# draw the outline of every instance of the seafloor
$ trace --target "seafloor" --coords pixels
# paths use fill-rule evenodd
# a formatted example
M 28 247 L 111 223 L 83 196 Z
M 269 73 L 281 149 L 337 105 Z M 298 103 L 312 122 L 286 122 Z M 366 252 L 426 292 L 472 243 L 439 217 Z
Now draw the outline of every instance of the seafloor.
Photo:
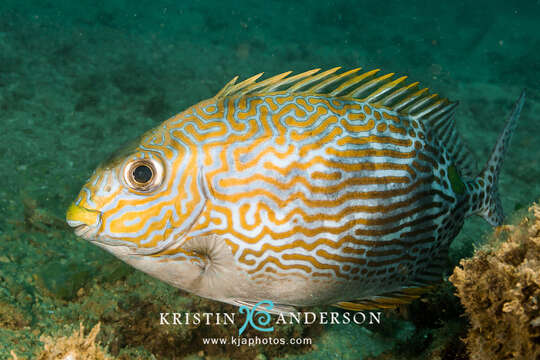
M 130 268 L 94 246 L 74 236 L 63 222 L 65 210 L 95 166 L 123 143 L 196 102 L 213 95 L 236 74 L 243 78 L 262 71 L 271 74 L 337 66 L 375 68 L 410 76 L 460 104 L 456 125 L 482 167 L 521 89 L 528 88 L 526 104 L 502 172 L 499 191 L 507 215 L 525 208 L 540 197 L 540 2 L 536 1 L 169 1 L 37 1 L 3 0 L 0 4 L 0 358 L 8 358 L 12 349 L 19 358 L 33 359 L 43 346 L 39 336 L 68 336 L 83 323 L 88 329 L 101 321 L 101 331 L 97 338 L 112 355 L 125 359 L 221 358 L 360 359 L 420 359 L 432 356 L 434 347 L 442 346 L 441 359 L 464 359 L 468 358 L 459 338 L 466 335 L 467 321 L 448 281 L 438 291 L 399 312 L 388 312 L 384 327 L 370 328 L 350 325 L 278 329 L 283 336 L 311 336 L 314 346 L 237 348 L 201 345 L 200 337 L 225 335 L 235 329 L 167 328 L 156 326 L 159 311 L 235 311 L 232 308 L 183 293 Z M 470 255 L 492 230 L 481 219 L 469 219 L 451 249 L 451 265 Z

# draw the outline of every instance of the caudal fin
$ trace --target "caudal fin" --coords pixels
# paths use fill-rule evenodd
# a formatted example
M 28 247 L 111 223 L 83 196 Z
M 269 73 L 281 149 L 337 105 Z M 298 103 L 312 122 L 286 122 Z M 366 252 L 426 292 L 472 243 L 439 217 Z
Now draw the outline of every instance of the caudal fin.
M 498 179 L 503 160 L 513 133 L 516 127 L 525 99 L 525 91 L 523 90 L 515 105 L 502 133 L 501 133 L 488 161 L 479 176 L 473 180 L 474 186 L 473 193 L 471 194 L 472 204 L 470 212 L 482 216 L 487 222 L 493 226 L 500 226 L 503 222 L 504 216 L 498 192 Z

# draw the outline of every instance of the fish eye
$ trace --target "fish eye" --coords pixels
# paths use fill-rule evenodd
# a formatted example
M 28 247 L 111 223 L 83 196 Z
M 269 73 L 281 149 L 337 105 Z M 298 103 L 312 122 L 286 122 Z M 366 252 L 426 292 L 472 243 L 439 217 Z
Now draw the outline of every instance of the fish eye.
M 125 182 L 132 190 L 144 192 L 149 192 L 155 190 L 161 184 L 163 176 L 163 168 L 159 161 L 147 159 L 136 159 L 126 165 L 124 171 L 124 178 Z
M 152 178 L 153 177 L 153 173 L 152 169 L 148 166 L 144 164 L 141 164 L 136 167 L 133 171 L 132 176 L 133 178 L 137 183 L 144 184 L 148 183 Z

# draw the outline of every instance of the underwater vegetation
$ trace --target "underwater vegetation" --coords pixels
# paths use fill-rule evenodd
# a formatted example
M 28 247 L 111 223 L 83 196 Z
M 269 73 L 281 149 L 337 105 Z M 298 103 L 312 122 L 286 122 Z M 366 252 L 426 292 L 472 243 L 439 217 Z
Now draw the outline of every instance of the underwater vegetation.
M 96 342 L 96 337 L 99 333 L 100 327 L 99 323 L 93 327 L 87 336 L 84 335 L 84 327 L 81 322 L 79 330 L 77 330 L 70 336 L 61 337 L 55 338 L 44 336 L 40 339 L 44 344 L 43 350 L 36 356 L 36 360 L 113 360 L 113 357 L 107 354 L 103 348 Z M 13 360 L 18 360 L 17 355 L 12 351 Z
M 457 287 L 457 292 L 469 318 L 471 326 L 465 341 L 472 360 L 495 359 L 540 359 L 540 204 L 535 204 L 530 208 L 530 212 L 519 224 L 504 226 L 493 239 L 492 245 L 476 252 L 473 258 L 462 260 L 449 280 Z

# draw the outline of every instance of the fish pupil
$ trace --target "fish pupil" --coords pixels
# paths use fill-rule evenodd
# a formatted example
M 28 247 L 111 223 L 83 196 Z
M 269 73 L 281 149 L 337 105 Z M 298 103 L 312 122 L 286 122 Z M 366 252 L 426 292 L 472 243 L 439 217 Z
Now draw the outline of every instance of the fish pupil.
M 144 165 L 139 165 L 134 169 L 133 173 L 133 177 L 136 182 L 144 184 L 151 180 L 153 174 L 151 169 L 148 166 Z

